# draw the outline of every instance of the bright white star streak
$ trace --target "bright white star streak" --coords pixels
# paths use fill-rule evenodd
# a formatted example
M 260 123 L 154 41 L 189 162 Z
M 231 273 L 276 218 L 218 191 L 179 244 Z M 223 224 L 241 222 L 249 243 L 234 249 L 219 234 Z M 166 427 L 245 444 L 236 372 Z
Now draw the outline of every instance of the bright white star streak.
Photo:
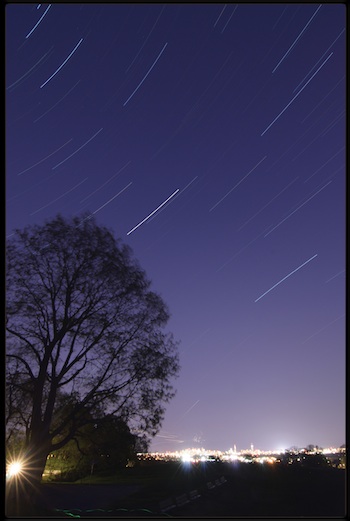
M 179 192 L 179 189 L 178 189 L 170 196 L 160 205 L 152 212 L 145 218 L 127 233 L 127 235 L 129 235 L 145 222 L 170 200 L 173 197 Z
M 296 44 L 299 39 L 307 28 L 310 23 L 322 6 L 323 5 L 320 5 L 310 19 L 298 36 L 294 41 L 287 51 L 275 67 L 272 72 L 273 74 L 275 71 L 279 66 L 285 58 L 291 52 L 293 48 Z
M 126 186 L 124 188 L 111 198 L 105 203 L 98 208 L 98 209 L 91 213 L 94 215 L 95 214 L 107 205 L 113 200 L 117 197 L 123 192 L 130 186 L 131 186 L 132 182 L 131 182 Z
M 161 56 L 165 49 L 168 44 L 169 43 L 165 43 L 165 44 L 154 62 L 144 77 L 132 93 L 129 97 L 123 104 L 124 107 L 134 95 L 143 83 L 152 70 L 155 65 Z
M 284 281 L 312 260 L 318 255 L 316 254 L 302 264 L 287 275 L 269 289 L 260 296 L 254 301 L 255 303 L 257 302 L 267 294 Z
M 31 30 L 26 36 L 26 40 L 29 37 L 40 23 L 44 17 L 47 13 L 51 6 L 51 4 L 49 4 L 49 5 L 41 17 L 35 25 Z
M 312 80 L 320 70 L 330 58 L 333 54 L 333 51 L 320 66 L 311 77 L 300 90 L 292 99 L 286 106 L 276 117 L 270 124 L 262 133 L 261 135 L 262 137 L 280 117 L 292 103 L 301 93 L 305 88 Z
M 338 36 L 327 49 L 322 55 L 317 62 L 308 73 L 302 80 L 295 88 L 293 91 L 293 93 L 298 90 L 298 89 L 300 86 L 304 81 L 312 72 L 316 67 L 318 64 L 331 48 L 345 31 L 345 29 L 343 29 Z
M 83 38 L 81 38 L 77 45 L 74 48 L 68 56 L 64 61 L 56 70 L 40 87 L 41 88 L 42 88 L 57 74 L 68 61 L 77 49 L 82 42 L 83 40 Z
M 126 74 L 127 73 L 139 55 L 150 37 L 162 14 L 166 6 L 164 5 L 149 33 L 147 37 L 144 41 L 141 47 L 129 66 L 126 70 Z
M 183 194 L 188 187 L 199 177 L 197 175 L 195 178 L 190 181 L 190 183 L 188 183 L 181 191 L 182 196 Z M 169 205 L 166 205 L 161 209 L 159 213 L 163 212 L 167 207 Z M 177 195 L 169 204 L 171 204 L 179 195 L 178 193 Z M 156 217 L 158 216 L 154 215 L 149 221 L 150 222 Z

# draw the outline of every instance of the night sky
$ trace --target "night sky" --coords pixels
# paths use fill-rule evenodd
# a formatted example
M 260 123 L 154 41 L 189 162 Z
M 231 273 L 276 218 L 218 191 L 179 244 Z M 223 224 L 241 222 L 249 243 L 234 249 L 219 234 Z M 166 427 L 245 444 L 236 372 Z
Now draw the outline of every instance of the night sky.
M 180 342 L 181 375 L 174 381 L 177 396 L 168 404 L 162 428 L 151 444 L 152 451 L 176 450 L 192 447 L 226 450 L 235 444 L 238 450 L 253 446 L 265 450 L 315 444 L 324 447 L 345 443 L 345 160 L 346 12 L 344 4 L 131 4 L 69 4 L 10 4 L 6 6 L 6 233 L 9 238 L 16 228 L 42 223 L 60 213 L 69 217 L 87 211 L 129 245 L 152 283 L 152 289 L 161 295 L 172 313 L 167 328 Z

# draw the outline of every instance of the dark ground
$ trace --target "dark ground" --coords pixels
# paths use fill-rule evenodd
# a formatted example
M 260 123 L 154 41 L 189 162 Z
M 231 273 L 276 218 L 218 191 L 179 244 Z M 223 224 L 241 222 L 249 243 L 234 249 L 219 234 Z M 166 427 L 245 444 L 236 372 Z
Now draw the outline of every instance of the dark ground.
M 198 503 L 193 502 L 175 511 L 173 516 L 244 517 L 262 516 L 271 517 L 333 517 L 338 516 L 344 519 L 346 514 L 345 493 L 345 472 L 337 469 L 275 469 L 253 468 L 249 464 L 245 469 L 241 469 L 235 474 L 227 475 L 227 482 L 199 498 Z
M 53 483 L 41 485 L 40 505 L 26 515 L 22 513 L 27 518 L 39 518 L 68 517 L 73 518 L 134 517 L 212 518 L 216 519 L 221 517 L 236 518 L 254 517 L 281 518 L 287 517 L 346 518 L 346 473 L 344 469 L 326 468 L 305 468 L 290 466 L 285 467 L 254 464 L 243 464 L 237 465 L 216 463 L 194 466 L 175 463 L 164 464 L 158 462 L 136 469 L 127 469 L 126 479 L 114 484 L 81 484 Z M 196 489 L 201 496 L 186 504 L 161 513 L 160 502 L 167 499 L 171 502 Z M 208 490 L 207 484 L 222 476 L 226 477 L 226 482 Z M 9 513 L 7 517 L 19 517 L 14 514 Z

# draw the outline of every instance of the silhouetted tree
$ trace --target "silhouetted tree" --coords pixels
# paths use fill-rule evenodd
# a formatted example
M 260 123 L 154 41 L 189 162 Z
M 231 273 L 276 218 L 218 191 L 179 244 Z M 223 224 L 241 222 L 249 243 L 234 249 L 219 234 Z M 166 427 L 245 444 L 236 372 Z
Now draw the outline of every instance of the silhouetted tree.
M 116 239 L 108 229 L 97 225 L 94 219 L 86 216 L 65 219 L 60 215 L 40 226 L 36 225 L 17 230 L 7 243 L 6 299 L 7 363 L 7 431 L 23 429 L 26 435 L 25 453 L 30 481 L 40 481 L 48 454 L 65 446 L 85 424 L 104 415 L 114 415 L 149 438 L 158 431 L 164 414 L 165 404 L 175 395 L 171 381 L 179 372 L 177 345 L 171 334 L 162 331 L 169 318 L 167 307 L 159 295 L 150 290 L 150 282 L 136 261 L 131 258 L 131 250 Z
M 67 480 L 75 480 L 89 474 L 91 474 L 97 470 L 115 469 L 125 467 L 128 460 L 136 460 L 136 442 L 137 436 L 131 433 L 127 424 L 118 417 L 100 417 L 97 423 L 95 419 L 82 426 L 76 433 L 74 437 L 62 448 L 49 455 L 44 472 L 55 472 L 59 471 L 58 477 Z
M 301 462 L 302 466 L 309 467 L 307 468 L 325 467 L 329 467 L 330 463 L 329 462 L 325 456 L 321 454 L 317 454 L 309 455 L 311 454 L 307 454 L 302 458 Z
M 315 445 L 311 444 L 309 444 L 306 446 L 306 450 L 309 451 L 313 451 L 315 449 Z

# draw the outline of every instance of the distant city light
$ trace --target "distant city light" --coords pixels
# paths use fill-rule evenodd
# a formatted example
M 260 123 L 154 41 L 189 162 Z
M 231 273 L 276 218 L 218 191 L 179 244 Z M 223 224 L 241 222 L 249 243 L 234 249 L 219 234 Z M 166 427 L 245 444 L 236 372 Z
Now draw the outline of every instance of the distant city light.
M 181 455 L 181 457 L 182 461 L 186 463 L 189 462 L 191 462 L 191 455 L 187 452 L 186 452 Z
M 305 448 L 294 448 L 290 449 L 280 448 L 275 450 L 265 451 L 255 448 L 252 443 L 249 449 L 244 449 L 237 451 L 236 446 L 225 451 L 213 450 L 209 450 L 202 448 L 187 448 L 180 451 L 174 451 L 147 453 L 138 453 L 138 457 L 143 460 L 164 461 L 177 461 L 186 464 L 204 464 L 207 462 L 214 462 L 218 461 L 231 463 L 238 462 L 250 464 L 252 463 L 267 464 L 277 464 L 286 461 L 290 464 L 294 462 L 302 462 L 306 454 L 313 455 L 321 454 L 333 457 L 333 466 L 337 466 L 340 468 L 345 468 L 345 462 L 337 459 L 343 458 L 346 451 L 345 447 L 336 448 L 332 447 L 322 449 L 315 446 L 311 451 Z M 332 462 L 332 458 L 327 461 Z M 337 455 L 339 458 L 334 459 Z

